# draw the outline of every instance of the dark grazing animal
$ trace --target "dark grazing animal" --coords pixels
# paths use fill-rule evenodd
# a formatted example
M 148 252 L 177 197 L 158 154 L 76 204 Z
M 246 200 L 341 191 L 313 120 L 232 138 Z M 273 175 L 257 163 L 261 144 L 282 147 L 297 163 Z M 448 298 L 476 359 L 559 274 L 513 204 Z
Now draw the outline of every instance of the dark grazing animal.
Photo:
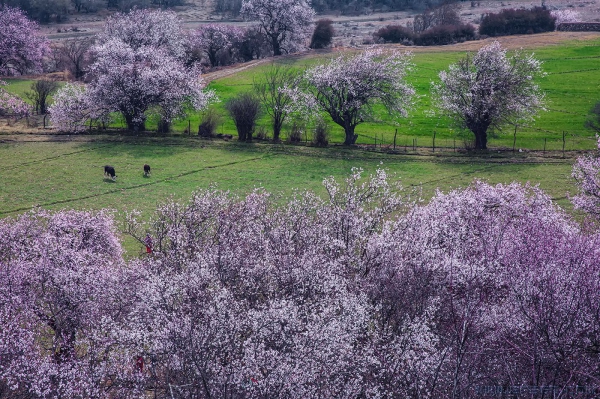
M 145 163 L 143 167 L 144 171 L 144 175 L 147 176 L 151 175 L 150 174 L 151 169 L 150 165 L 146 164 Z
M 116 175 L 114 167 L 109 165 L 105 165 L 104 168 L 104 174 L 106 177 L 110 177 L 113 181 L 116 180 Z

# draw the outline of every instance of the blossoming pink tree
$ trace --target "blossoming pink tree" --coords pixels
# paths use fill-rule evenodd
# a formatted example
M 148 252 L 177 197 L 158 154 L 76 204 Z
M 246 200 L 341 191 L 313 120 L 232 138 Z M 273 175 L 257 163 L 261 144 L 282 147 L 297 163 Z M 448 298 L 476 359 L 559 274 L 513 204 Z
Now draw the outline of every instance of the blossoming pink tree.
M 437 194 L 427 205 L 412 197 L 381 170 L 366 180 L 356 168 L 344 182 L 325 179 L 326 196 L 299 192 L 286 203 L 259 189 L 240 199 L 212 188 L 195 193 L 188 203 L 166 202 L 149 218 L 131 212 L 121 229 L 145 246 L 152 240 L 152 251 L 125 262 L 110 215 L 65 211 L 52 214 L 41 210 L 0 224 L 0 391 L 4 397 L 74 398 L 155 397 L 159 398 L 222 397 L 259 398 L 352 398 L 363 397 L 480 398 L 492 389 L 495 395 L 543 393 L 569 397 L 584 389 L 588 398 L 597 396 L 600 338 L 600 233 L 584 231 L 542 191 L 526 184 L 491 185 L 477 181 L 466 189 Z
M 148 113 L 157 114 L 163 122 L 169 122 L 185 113 L 186 108 L 202 109 L 213 96 L 213 92 L 204 92 L 199 70 L 192 67 L 188 68 L 183 65 L 185 54 L 185 42 L 174 14 L 169 12 L 143 10 L 118 15 L 109 20 L 104 30 L 99 36 L 99 43 L 93 47 L 95 62 L 90 66 L 89 71 L 92 80 L 83 91 L 72 86 L 66 87 L 57 94 L 58 100 L 50 110 L 54 122 L 59 129 L 80 131 L 87 117 L 106 119 L 113 113 L 121 113 L 129 130 L 144 130 Z
M 110 41 L 117 40 L 124 43 L 135 51 L 145 47 L 160 48 L 171 56 L 180 60 L 184 59 L 185 53 L 185 42 L 186 38 L 181 28 L 179 20 L 175 12 L 169 11 L 153 10 L 143 9 L 134 9 L 127 13 L 118 13 L 108 18 L 102 31 L 98 34 L 97 39 L 98 44 L 102 45 Z
M 260 28 L 269 38 L 271 42 L 273 53 L 276 56 L 286 53 L 294 52 L 307 47 L 307 41 L 312 33 L 312 26 L 315 12 L 305 0 L 242 0 L 241 15 L 248 20 L 257 20 Z
M 579 192 L 571 200 L 576 209 L 580 209 L 593 217 L 597 220 L 600 220 L 600 157 L 599 153 L 600 149 L 600 138 L 597 137 L 598 143 L 598 150 L 595 154 L 589 154 L 584 156 L 578 157 L 573 167 L 572 176 L 578 183 Z
M 6 86 L 8 84 L 0 79 L 0 115 L 13 115 L 17 118 L 22 118 L 28 116 L 32 111 L 31 105 L 25 102 L 19 97 L 7 92 L 2 86 Z
M 507 50 L 502 48 L 499 42 L 495 42 L 483 47 L 473 56 L 469 54 L 456 64 L 451 65 L 447 71 L 442 71 L 439 75 L 441 81 L 433 84 L 434 103 L 441 112 L 449 117 L 460 127 L 471 131 L 475 137 L 475 148 L 482 150 L 487 148 L 487 133 L 490 128 L 500 129 L 505 126 L 525 123 L 532 120 L 538 111 L 543 109 L 544 95 L 533 79 L 543 75 L 540 62 L 531 54 L 525 54 L 518 51 L 511 56 L 507 56 Z
M 125 348 L 117 344 L 118 326 L 134 297 L 129 286 L 130 274 L 124 267 L 122 252 L 111 217 L 104 213 L 95 214 L 84 212 L 65 211 L 53 214 L 43 211 L 34 211 L 15 220 L 0 220 L 0 273 L 2 277 L 0 287 L 0 390 L 6 397 L 34 397 L 43 398 L 60 397 L 83 398 L 116 396 L 133 397 L 140 394 L 141 381 Z
M 208 59 L 211 67 L 217 66 L 222 62 L 221 59 L 229 60 L 229 63 L 233 61 L 235 45 L 241 41 L 244 33 L 240 28 L 233 26 L 222 24 L 209 24 L 201 27 L 195 31 L 191 37 L 191 46 L 198 48 Z
M 351 145 L 355 143 L 357 138 L 355 131 L 357 125 L 374 117 L 373 107 L 377 104 L 383 105 L 391 115 L 398 117 L 405 117 L 411 106 L 415 91 L 405 80 L 406 75 L 411 71 L 411 55 L 395 53 L 387 55 L 380 50 L 367 50 L 356 55 L 350 56 L 340 56 L 323 65 L 310 68 L 304 74 L 304 84 L 300 91 L 292 90 L 292 95 L 296 94 L 299 100 L 303 98 L 310 112 L 314 112 L 313 106 L 326 112 L 336 124 L 340 125 L 345 131 L 345 145 Z
M 23 74 L 27 72 L 39 72 L 42 68 L 42 62 L 44 55 L 50 52 L 48 42 L 45 38 L 40 35 L 38 25 L 27 18 L 23 11 L 19 9 L 6 6 L 0 6 L 0 75 Z
M 556 24 L 557 26 L 563 23 L 573 23 L 580 22 L 580 14 L 576 11 L 567 8 L 560 10 L 555 10 L 551 11 L 551 15 L 556 19 Z

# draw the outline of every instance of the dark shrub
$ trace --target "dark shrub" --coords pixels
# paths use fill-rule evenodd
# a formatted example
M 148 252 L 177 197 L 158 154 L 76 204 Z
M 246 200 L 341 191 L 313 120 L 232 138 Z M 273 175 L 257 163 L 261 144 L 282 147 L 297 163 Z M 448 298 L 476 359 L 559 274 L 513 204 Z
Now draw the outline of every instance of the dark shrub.
M 553 31 L 555 30 L 555 18 L 551 15 L 550 10 L 540 7 L 536 7 L 532 9 L 505 9 L 498 13 L 487 14 L 483 19 L 480 25 L 479 31 L 480 35 L 495 36 L 538 33 Z
M 407 44 L 414 40 L 414 36 L 413 32 L 406 28 L 402 26 L 398 25 L 389 25 L 374 32 L 374 37 L 376 42 L 382 41 L 386 43 L 400 43 Z
M 591 108 L 588 115 L 588 119 L 586 121 L 585 126 L 595 131 L 599 134 L 600 134 L 600 101 L 599 101 Z
M 335 32 L 332 25 L 332 21 L 328 19 L 321 19 L 316 22 L 316 25 L 311 39 L 310 48 L 315 49 L 320 49 L 328 47 L 331 43 Z
M 229 100 L 225 106 L 234 122 L 238 133 L 238 137 L 240 141 L 251 141 L 256 122 L 261 113 L 261 105 L 259 99 L 254 94 L 246 92 L 248 93 L 243 93 Z
M 462 25 L 442 25 L 431 28 L 423 32 L 415 38 L 415 44 L 423 46 L 442 45 L 457 43 L 476 39 L 475 27 L 470 24 L 466 24 Z
M 209 108 L 203 113 L 202 117 L 202 121 L 199 126 L 198 133 L 199 137 L 209 138 L 214 136 L 217 128 L 221 121 L 221 115 L 215 110 L 213 108 Z
M 266 35 L 258 29 L 254 28 L 249 28 L 244 33 L 242 40 L 237 44 L 236 49 L 240 59 L 245 62 L 266 57 L 272 55 L 272 48 Z
M 289 143 L 299 143 L 302 141 L 302 137 L 303 131 L 300 121 L 293 121 L 287 138 Z
M 319 118 L 316 123 L 315 128 L 313 132 L 313 142 L 312 140 L 313 145 L 321 147 L 325 147 L 328 145 L 329 135 L 329 127 L 325 120 Z

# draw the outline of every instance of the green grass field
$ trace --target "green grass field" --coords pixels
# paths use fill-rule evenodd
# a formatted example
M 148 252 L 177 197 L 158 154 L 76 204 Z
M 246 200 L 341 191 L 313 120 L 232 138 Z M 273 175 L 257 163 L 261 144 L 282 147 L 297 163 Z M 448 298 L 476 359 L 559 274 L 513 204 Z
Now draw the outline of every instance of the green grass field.
M 517 132 L 517 148 L 543 149 L 545 138 L 547 149 L 562 149 L 563 130 L 566 132 L 566 147 L 573 149 L 591 149 L 594 145 L 593 134 L 583 126 L 588 112 L 595 102 L 600 101 L 600 39 L 544 47 L 534 51 L 543 64 L 547 76 L 539 80 L 540 85 L 547 95 L 547 112 L 543 112 L 532 126 L 519 128 Z M 405 120 L 391 121 L 383 111 L 379 118 L 385 122 L 361 124 L 357 127 L 358 143 L 373 144 L 376 136 L 379 143 L 383 135 L 384 144 L 392 143 L 396 126 L 393 122 L 400 123 L 397 143 L 410 145 L 415 137 L 419 146 L 431 146 L 435 130 L 437 145 L 452 147 L 455 139 L 461 146 L 463 134 L 454 130 L 449 119 L 428 116 L 432 106 L 429 95 L 432 81 L 436 80 L 439 72 L 464 56 L 465 52 L 447 51 L 427 51 L 414 54 L 415 70 L 406 79 L 416 87 L 418 98 L 416 107 Z M 223 103 L 240 92 L 251 90 L 253 80 L 260 77 L 269 66 L 260 66 L 239 73 L 233 76 L 211 82 L 210 87 L 215 90 L 222 102 L 214 106 L 225 115 Z M 491 138 L 489 145 L 493 147 L 513 147 L 513 128 L 505 132 L 497 132 Z M 325 62 L 328 58 L 317 59 L 311 58 L 307 60 L 282 61 L 299 69 L 318 62 Z M 343 130 L 332 122 L 332 142 L 343 142 Z M 232 122 L 227 118 L 220 131 L 234 135 L 235 128 Z M 190 119 L 192 127 L 199 125 L 199 116 L 193 114 Z M 176 124 L 175 129 L 185 130 L 188 120 Z M 269 118 L 263 118 L 259 124 L 269 129 Z
M 542 113 L 533 125 L 518 128 L 516 146 L 523 149 L 541 150 L 545 147 L 549 150 L 560 150 L 563 145 L 563 132 L 565 132 L 565 145 L 567 149 L 592 149 L 595 144 L 592 133 L 583 127 L 588 111 L 600 98 L 600 39 L 583 41 L 566 42 L 562 44 L 545 46 L 533 51 L 540 60 L 547 75 L 539 80 L 540 85 L 547 95 L 547 111 Z M 465 137 L 470 138 L 470 134 L 453 129 L 451 121 L 443 117 L 431 116 L 432 105 L 430 99 L 431 82 L 437 80 L 438 73 L 465 55 L 464 51 L 441 51 L 437 48 L 414 53 L 414 71 L 406 78 L 417 89 L 417 103 L 407 119 L 391 120 L 383 110 L 378 117 L 379 123 L 363 123 L 357 127 L 358 144 L 392 143 L 396 128 L 398 128 L 397 145 L 412 145 L 414 138 L 418 146 L 432 146 L 435 131 L 437 146 L 450 147 L 463 145 Z M 224 110 L 224 103 L 230 98 L 244 91 L 252 90 L 252 82 L 261 76 L 270 65 L 262 65 L 242 71 L 232 76 L 211 81 L 209 87 L 217 92 L 220 102 L 213 105 L 223 116 L 223 123 L 218 129 L 219 133 L 236 134 L 235 126 Z M 490 132 L 489 147 L 513 148 L 513 128 L 509 128 L 504 132 Z M 293 59 L 283 58 L 275 62 L 284 63 L 300 70 L 314 64 L 324 62 L 336 55 Z M 194 134 L 201 120 L 201 113 L 191 112 L 187 117 L 174 123 L 173 128 L 175 133 L 182 133 L 189 125 Z M 25 92 L 30 89 L 31 80 L 11 79 L 6 90 L 24 97 Z M 343 129 L 331 122 L 331 143 L 343 143 Z M 258 124 L 271 132 L 269 119 L 265 115 Z M 124 127 L 124 123 L 117 116 L 114 127 Z M 149 120 L 148 129 L 156 128 L 155 121 Z M 289 129 L 284 129 L 284 137 Z M 310 133 L 305 137 L 310 141 Z
M 482 178 L 493 183 L 517 181 L 538 183 L 564 206 L 566 193 L 575 191 L 569 176 L 573 159 L 535 157 L 530 154 L 522 155 L 497 154 L 477 157 L 446 152 L 442 155 L 425 152 L 393 154 L 342 148 L 318 149 L 313 147 L 260 144 L 251 145 L 203 141 L 195 138 L 148 138 L 105 136 L 85 136 L 76 141 L 21 141 L 0 143 L 0 217 L 22 212 L 34 206 L 56 209 L 62 208 L 97 209 L 108 207 L 120 210 L 138 209 L 147 211 L 168 197 L 187 199 L 194 190 L 214 184 L 221 189 L 242 195 L 260 186 L 276 194 L 288 195 L 295 189 L 308 189 L 322 192 L 322 179 L 330 175 L 341 178 L 349 174 L 351 167 L 360 167 L 370 174 L 378 168 L 384 168 L 401 180 L 407 188 L 415 187 L 422 188 L 424 198 L 430 198 L 438 188 L 444 191 L 469 184 L 474 178 Z M 104 178 L 102 168 L 106 163 L 115 166 L 118 176 L 115 182 Z M 143 177 L 142 166 L 146 162 L 152 166 L 152 177 Z
M 322 179 L 330 175 L 342 180 L 353 167 L 361 167 L 369 174 L 382 167 L 410 191 L 417 188 L 426 201 L 439 189 L 443 191 L 468 186 L 476 177 L 491 183 L 528 182 L 538 185 L 552 196 L 559 205 L 570 209 L 568 195 L 576 190 L 570 175 L 577 149 L 591 149 L 594 145 L 593 134 L 582 127 L 587 111 L 599 99 L 600 77 L 600 40 L 539 48 L 536 52 L 548 74 L 540 83 L 548 95 L 550 110 L 541 115 L 536 125 L 518 130 L 517 148 L 526 148 L 526 152 L 492 151 L 478 155 L 456 152 L 451 148 L 462 144 L 460 135 L 448 128 L 448 121 L 427 116 L 425 111 L 431 107 L 426 93 L 439 72 L 464 54 L 450 51 L 415 53 L 416 71 L 410 78 L 421 96 L 411 118 L 401 122 L 395 154 L 388 151 L 395 128 L 392 124 L 365 124 L 358 127 L 359 143 L 372 144 L 377 133 L 379 144 L 383 133 L 384 149 L 347 148 L 337 145 L 322 149 L 301 145 L 277 145 L 260 142 L 245 144 L 215 140 L 207 141 L 177 133 L 187 127 L 188 120 L 177 122 L 174 134 L 166 136 L 149 133 L 139 136 L 114 133 L 75 136 L 35 134 L 4 133 L 0 135 L 0 218 L 19 214 L 38 205 L 48 209 L 93 209 L 110 208 L 120 211 L 136 209 L 148 213 L 169 197 L 186 200 L 194 190 L 213 186 L 242 196 L 255 188 L 263 188 L 282 198 L 289 196 L 295 189 L 310 190 L 323 194 Z M 223 101 L 244 90 L 249 90 L 254 77 L 261 74 L 267 66 L 260 66 L 210 83 Z M 30 88 L 30 80 L 10 80 L 8 90 L 21 95 Z M 512 147 L 512 133 L 493 136 L 490 147 Z M 102 166 L 107 164 L 115 166 L 118 177 L 116 182 L 104 178 Z M 298 69 L 322 60 L 314 59 L 291 61 Z M 235 133 L 233 123 L 226 118 L 220 132 Z M 334 128 L 331 142 L 340 143 L 343 139 L 341 129 Z M 152 166 L 152 177 L 143 177 L 142 166 L 146 162 Z M 566 159 L 561 152 L 563 130 L 567 131 Z M 431 143 L 433 130 L 437 131 L 437 151 L 433 153 Z M 199 114 L 189 118 L 193 130 L 197 129 Z M 135 252 L 138 248 L 131 242 L 125 242 L 129 251 Z M 541 153 L 545 137 L 549 152 Z M 413 137 L 421 148 L 411 149 Z M 268 127 L 268 119 L 262 118 L 261 124 Z M 223 112 L 223 102 L 214 105 Z

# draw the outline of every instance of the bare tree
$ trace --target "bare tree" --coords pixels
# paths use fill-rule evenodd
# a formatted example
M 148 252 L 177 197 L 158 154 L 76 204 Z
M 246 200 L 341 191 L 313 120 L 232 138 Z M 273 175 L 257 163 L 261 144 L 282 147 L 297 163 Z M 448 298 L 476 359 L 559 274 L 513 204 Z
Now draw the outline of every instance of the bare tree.
M 61 45 L 57 46 L 54 50 L 56 54 L 57 63 L 57 67 L 69 70 L 76 79 L 79 80 L 85 75 L 87 66 L 90 64 L 90 58 L 89 50 L 93 43 L 92 39 L 88 38 L 79 38 L 64 41 Z
M 414 17 L 413 24 L 413 28 L 416 33 L 420 33 L 432 27 L 443 25 L 459 25 L 461 22 L 459 14 L 460 8 L 460 4 L 454 3 L 441 4 L 439 7 L 426 9 L 423 14 L 419 14 Z
M 252 93 L 243 93 L 238 96 L 231 99 L 225 104 L 226 108 L 233 120 L 238 132 L 239 141 L 251 141 L 255 126 L 261 112 L 260 100 Z
M 40 114 L 46 114 L 48 106 L 48 100 L 51 95 L 59 88 L 59 84 L 55 81 L 44 79 L 38 80 L 31 84 L 31 91 L 26 92 L 26 95 L 29 100 L 32 101 L 36 112 Z
M 273 140 L 277 142 L 279 139 L 282 127 L 289 113 L 289 109 L 292 99 L 288 93 L 282 89 L 292 86 L 298 75 L 294 70 L 288 67 L 284 67 L 273 65 L 270 69 L 265 72 L 260 79 L 254 81 L 254 87 L 263 105 L 265 110 L 272 120 L 273 126 Z

